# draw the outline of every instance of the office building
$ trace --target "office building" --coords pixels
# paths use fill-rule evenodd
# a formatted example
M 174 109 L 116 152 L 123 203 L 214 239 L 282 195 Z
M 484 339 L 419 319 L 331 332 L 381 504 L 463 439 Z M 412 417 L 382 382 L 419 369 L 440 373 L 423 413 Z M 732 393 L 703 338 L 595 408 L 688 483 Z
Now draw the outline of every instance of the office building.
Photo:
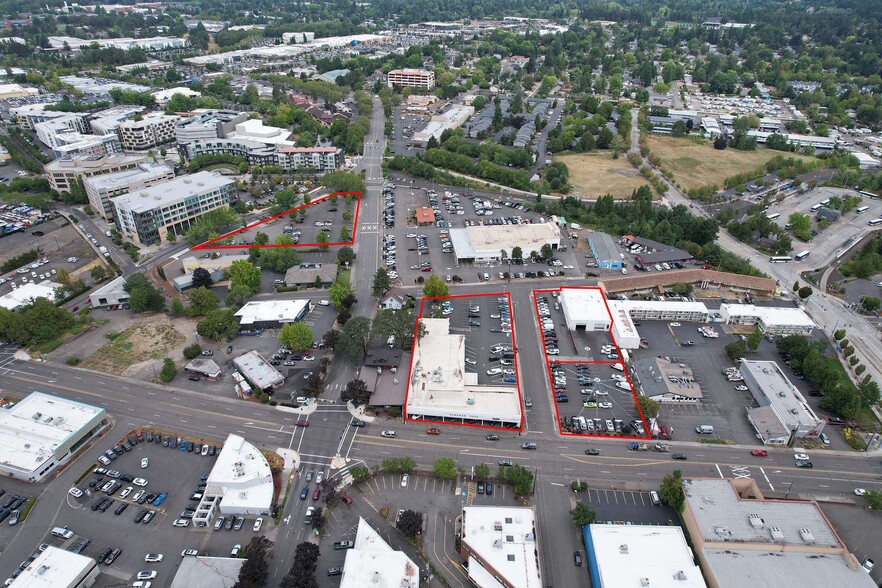
M 179 152 L 187 161 L 202 155 L 224 154 L 244 158 L 249 165 L 278 165 L 278 155 L 275 147 L 261 142 L 239 138 L 229 139 L 216 138 L 214 139 L 196 140 L 178 144 Z
M 55 134 L 55 140 L 58 144 L 52 147 L 56 158 L 69 158 L 94 155 L 103 156 L 121 152 L 121 144 L 117 135 L 99 135 L 83 134 L 73 130 L 60 132 Z
M 94 176 L 86 178 L 83 182 L 90 206 L 107 221 L 112 221 L 114 210 L 110 199 L 114 197 L 167 181 L 174 178 L 174 172 L 169 166 L 151 161 L 146 161 L 130 169 L 114 173 Z
M 138 120 L 127 121 L 119 125 L 118 130 L 122 148 L 126 150 L 144 150 L 174 140 L 176 124 L 181 117 L 155 113 Z
M 264 300 L 247 302 L 236 314 L 240 321 L 240 329 L 244 331 L 260 331 L 266 329 L 280 329 L 284 324 L 296 322 L 302 320 L 312 307 L 309 300 L 301 299 L 299 300 Z
M 403 69 L 391 70 L 387 75 L 387 82 L 389 87 L 408 87 L 426 90 L 431 90 L 435 84 L 435 76 L 433 71 L 429 70 Z
M 112 198 L 115 223 L 125 238 L 142 245 L 149 245 L 166 240 L 169 232 L 178 235 L 184 234 L 202 214 L 228 205 L 235 193 L 235 180 L 209 172 L 199 172 L 192 175 L 178 177 L 168 181 Z
M 60 145 L 66 144 L 63 135 L 70 132 L 83 134 L 88 132 L 86 119 L 83 115 L 75 114 L 65 114 L 64 116 L 56 117 L 41 122 L 35 123 L 34 128 L 37 135 L 37 139 L 46 146 L 54 149 Z
M 225 138 L 234 132 L 236 125 L 248 120 L 248 113 L 226 110 L 205 110 L 188 119 L 177 122 L 175 133 L 177 141 L 181 143 L 203 140 Z
M 467 572 L 470 581 L 478 588 L 539 588 L 543 586 L 539 556 L 535 516 L 531 507 L 480 506 L 467 506 L 462 509 L 460 543 L 460 555 L 469 562 Z
M 233 359 L 233 365 L 238 371 L 248 382 L 252 387 L 264 390 L 270 390 L 284 383 L 284 376 L 273 366 L 266 361 L 256 350 L 253 350 Z
M 45 165 L 44 170 L 48 177 L 50 187 L 57 192 L 69 192 L 74 181 L 107 174 L 112 174 L 132 169 L 148 161 L 148 156 L 141 154 L 129 154 L 116 153 L 104 156 L 103 155 L 60 158 Z
M 168 102 L 174 96 L 179 94 L 185 97 L 200 97 L 201 93 L 186 87 L 176 87 L 174 88 L 165 89 L 154 92 L 152 92 L 158 106 L 164 108 Z
M 92 134 L 101 135 L 118 135 L 117 128 L 126 121 L 131 121 L 144 111 L 146 107 L 135 105 L 119 105 L 95 113 L 89 117 L 88 122 Z

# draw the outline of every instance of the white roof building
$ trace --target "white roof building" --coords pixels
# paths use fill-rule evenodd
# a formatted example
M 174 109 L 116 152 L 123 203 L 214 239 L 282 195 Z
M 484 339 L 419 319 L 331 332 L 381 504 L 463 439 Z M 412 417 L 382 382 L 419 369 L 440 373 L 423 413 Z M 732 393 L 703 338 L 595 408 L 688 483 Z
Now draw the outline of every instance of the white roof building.
M 161 163 L 150 161 L 146 161 L 133 168 L 115 173 L 93 176 L 83 180 L 85 190 L 92 208 L 104 216 L 106 220 L 113 220 L 113 208 L 110 198 L 175 178 L 173 169 Z
M 519 426 L 522 419 L 520 398 L 515 384 L 479 385 L 478 374 L 465 370 L 465 335 L 450 334 L 450 321 L 446 318 L 437 319 L 423 318 L 421 322 L 425 328 L 425 335 L 419 338 L 413 352 L 412 367 L 405 409 L 408 418 L 417 419 L 425 418 L 478 421 L 482 424 Z
M 288 140 L 291 134 L 287 129 L 264 125 L 261 119 L 249 119 L 235 125 L 235 131 L 227 136 L 228 139 L 241 139 L 255 141 L 269 145 L 280 145 L 293 147 L 295 143 Z
M 709 311 L 703 303 L 697 302 L 678 300 L 613 300 L 610 304 L 627 310 L 632 319 L 642 320 L 687 321 L 704 323 L 708 321 Z
M 722 304 L 720 308 L 721 317 L 728 324 L 757 325 L 764 334 L 771 335 L 784 336 L 797 334 L 810 335 L 815 327 L 815 323 L 801 308 L 791 307 L 765 307 L 748 304 Z
M 343 573 L 340 583 L 340 588 L 361 588 L 368 586 L 379 588 L 418 588 L 420 584 L 420 569 L 404 552 L 394 550 L 383 539 L 363 518 L 359 517 L 359 521 L 354 548 L 347 550 Z
M 271 389 L 284 383 L 284 377 L 282 373 L 264 359 L 257 350 L 252 350 L 232 360 L 234 365 L 237 369 L 248 381 L 252 386 L 263 389 Z
M 180 94 L 186 97 L 197 97 L 202 96 L 200 92 L 191 89 L 187 87 L 173 87 L 175 88 L 163 89 L 152 93 L 156 101 L 159 106 L 165 106 L 170 99 L 176 94 Z
M 283 324 L 296 322 L 302 319 L 311 308 L 310 300 L 299 299 L 295 300 L 270 300 L 250 301 L 234 314 L 239 317 L 241 330 L 258 330 L 266 328 L 280 328 Z
M 98 308 L 111 305 L 122 304 L 128 301 L 129 293 L 125 291 L 125 286 L 126 282 L 124 276 L 120 276 L 105 284 L 89 294 L 90 303 L 93 308 Z
M 88 588 L 94 584 L 100 572 L 94 558 L 85 556 L 52 546 L 48 546 L 37 558 L 26 567 L 10 586 L 14 588 Z
M 247 560 L 243 558 L 217 557 L 210 557 L 198 556 L 182 558 L 172 581 L 170 588 L 233 588 L 238 582 L 238 578 L 241 568 Z
M 706 583 L 692 551 L 686 541 L 682 528 L 678 526 L 590 524 L 584 532 L 588 564 L 593 588 L 615 588 L 627 586 L 650 586 L 654 588 L 706 588 Z
M 535 515 L 531 507 L 471 506 L 462 509 L 461 545 L 463 554 L 468 556 L 468 577 L 479 588 L 498 588 L 502 586 L 516 586 L 520 588 L 539 588 L 543 587 L 537 545 Z
M 240 436 L 231 434 L 227 438 L 219 455 L 208 477 L 206 487 L 193 518 L 196 525 L 209 524 L 216 514 L 261 516 L 270 514 L 274 492 L 274 485 L 271 469 L 266 458 L 259 449 Z
M 484 225 L 449 229 L 450 237 L 454 250 L 454 254 L 458 262 L 469 261 L 477 265 L 497 264 L 501 262 L 501 253 L 504 249 L 509 258 L 514 247 L 520 247 L 525 259 L 533 251 L 541 251 L 543 245 L 547 244 L 556 250 L 560 244 L 560 228 L 552 222 L 515 225 Z
M 44 281 L 39 283 L 30 282 L 22 285 L 6 294 L 0 298 L 0 306 L 9 310 L 14 311 L 30 304 L 37 298 L 44 298 L 54 303 L 55 298 L 54 294 L 56 288 L 61 288 L 63 285 L 45 279 Z
M 880 167 L 880 160 L 871 156 L 871 155 L 858 151 L 852 151 L 850 154 L 858 160 L 860 165 L 860 169 L 874 169 Z
M 103 427 L 106 423 L 105 409 L 39 392 L 33 392 L 10 409 L 0 411 L 0 473 L 31 482 L 39 481 L 68 459 L 72 453 Z
M 603 331 L 610 331 L 612 320 L 604 295 L 599 288 L 594 287 L 590 288 L 561 288 L 560 302 L 568 328 L 572 330 Z
M 443 130 L 459 128 L 473 114 L 475 109 L 471 106 L 461 105 L 455 105 L 444 112 L 433 116 L 423 130 L 414 134 L 412 139 L 415 144 L 426 144 L 432 136 L 440 140 Z

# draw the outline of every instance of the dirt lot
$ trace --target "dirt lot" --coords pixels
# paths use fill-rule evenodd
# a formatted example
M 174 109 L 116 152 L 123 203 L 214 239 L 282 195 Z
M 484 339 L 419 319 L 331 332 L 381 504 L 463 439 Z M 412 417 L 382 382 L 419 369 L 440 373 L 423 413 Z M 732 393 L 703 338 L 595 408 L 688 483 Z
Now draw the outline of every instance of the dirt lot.
M 585 199 L 593 199 L 606 194 L 611 194 L 617 198 L 625 198 L 630 196 L 633 190 L 648 182 L 639 173 L 627 160 L 623 155 L 614 160 L 609 153 L 588 154 L 579 154 L 557 155 L 555 159 L 566 163 L 570 172 L 570 182 L 576 189 L 578 196 Z
M 650 151 L 661 158 L 662 166 L 670 170 L 674 175 L 674 180 L 687 190 L 713 184 L 722 185 L 725 178 L 757 168 L 776 155 L 783 155 L 809 159 L 809 157 L 788 153 L 777 152 L 760 147 L 755 151 L 741 151 L 730 148 L 723 150 L 715 150 L 710 141 L 702 143 L 688 139 L 650 135 L 647 140 Z
M 152 360 L 161 360 L 186 341 L 188 337 L 182 332 L 178 331 L 167 316 L 157 315 L 145 319 L 121 332 L 82 363 L 83 367 L 109 373 L 122 375 L 138 364 Z M 181 329 L 192 329 L 192 325 L 187 321 L 178 321 Z

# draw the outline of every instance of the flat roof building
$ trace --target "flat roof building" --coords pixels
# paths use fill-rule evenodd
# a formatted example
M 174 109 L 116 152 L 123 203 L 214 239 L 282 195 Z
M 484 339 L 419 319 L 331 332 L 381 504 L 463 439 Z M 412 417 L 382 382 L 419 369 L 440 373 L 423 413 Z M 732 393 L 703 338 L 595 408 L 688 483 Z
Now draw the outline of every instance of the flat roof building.
M 186 97 L 197 97 L 201 96 L 201 93 L 190 88 L 186 87 L 175 87 L 152 92 L 153 95 L 156 100 L 158 106 L 163 107 L 167 104 L 172 97 L 179 94 Z
M 429 70 L 405 69 L 399 69 L 397 70 L 391 70 L 387 75 L 387 83 L 390 88 L 395 86 L 404 87 L 411 87 L 430 90 L 435 86 L 435 75 L 433 71 Z
M 90 303 L 93 308 L 123 304 L 127 302 L 129 298 L 129 294 L 125 289 L 126 282 L 124 276 L 120 276 L 98 288 L 89 295 Z
M 463 105 L 453 105 L 445 112 L 432 116 L 426 127 L 413 135 L 412 140 L 415 145 L 425 146 L 432 136 L 439 141 L 443 132 L 448 129 L 453 130 L 458 128 L 468 120 L 474 112 L 475 109 L 471 106 Z
M 36 88 L 22 86 L 19 84 L 14 83 L 12 84 L 0 84 L 0 100 L 9 100 L 7 99 L 35 96 L 39 95 L 39 90 Z
M 691 368 L 686 363 L 672 361 L 666 358 L 656 356 L 638 359 L 633 362 L 634 367 L 632 374 L 636 376 L 641 394 L 657 402 L 686 403 L 697 403 L 703 399 L 703 393 L 700 384 L 696 381 Z
M 422 318 L 421 322 L 425 329 L 425 334 L 418 339 L 414 348 L 405 412 L 408 418 L 419 420 L 461 421 L 474 424 L 519 427 L 522 421 L 521 406 L 518 390 L 515 384 L 479 385 L 477 373 L 465 370 L 465 335 L 450 334 L 450 319 Z
M 279 146 L 276 151 L 278 165 L 288 170 L 313 170 L 321 172 L 327 172 L 334 171 L 345 163 L 345 156 L 343 150 L 337 147 L 299 147 Z
M 288 269 L 285 275 L 284 282 L 286 287 L 301 286 L 312 286 L 318 284 L 323 286 L 327 286 L 331 284 L 336 280 L 338 268 L 338 264 L 326 263 L 304 263 Z
M 49 545 L 33 561 L 24 568 L 10 586 L 16 588 L 88 588 L 94 585 L 98 576 L 101 572 L 94 558 Z
M 73 181 L 99 175 L 116 173 L 134 168 L 140 164 L 148 161 L 148 156 L 144 154 L 131 154 L 115 153 L 110 155 L 97 155 L 63 158 L 57 159 L 45 165 L 44 170 L 48 177 L 50 188 L 59 192 L 69 192 Z
M 610 588 L 648 586 L 655 588 L 707 588 L 703 576 L 680 526 L 592 524 L 584 526 L 583 533 L 592 588 Z
M 238 371 L 253 387 L 265 390 L 274 388 L 280 386 L 284 383 L 284 377 L 281 372 L 264 359 L 257 350 L 252 350 L 232 360 L 234 365 Z
M 597 283 L 609 294 L 634 291 L 656 291 L 680 283 L 698 284 L 700 289 L 710 289 L 724 287 L 734 291 L 745 292 L 774 293 L 779 288 L 775 279 L 695 268 L 658 272 L 650 272 L 632 276 L 611 278 L 604 278 Z
M 525 258 L 533 251 L 541 251 L 543 245 L 548 244 L 555 250 L 560 246 L 560 228 L 551 222 L 515 225 L 493 225 L 473 226 L 462 228 L 451 228 L 449 232 L 457 262 L 471 262 L 477 265 L 487 265 L 501 263 L 501 251 L 505 251 L 509 258 L 514 247 L 520 247 Z
M 608 269 L 621 269 L 624 262 L 614 240 L 608 234 L 599 232 L 589 234 L 588 243 L 594 258 L 599 268 Z
M 257 331 L 269 328 L 279 329 L 283 324 L 296 322 L 304 318 L 312 307 L 310 300 L 299 299 L 297 300 L 271 300 L 249 301 L 234 315 L 240 318 L 240 330 L 245 331 Z
M 170 588 L 232 588 L 238 583 L 238 579 L 241 568 L 247 560 L 243 558 L 217 557 L 196 556 L 182 558 L 172 581 Z
M 201 268 L 205 269 L 211 273 L 218 271 L 228 270 L 231 265 L 234 261 L 243 260 L 247 261 L 250 257 L 245 254 L 231 254 L 224 251 L 213 252 L 218 254 L 217 258 L 211 255 L 207 258 L 203 257 L 189 256 L 182 258 L 181 262 L 183 269 L 187 274 L 191 274 L 196 268 Z
M 543 587 L 538 551 L 535 516 L 531 507 L 482 506 L 466 506 L 462 511 L 460 552 L 463 558 L 468 560 L 468 578 L 477 588 L 539 588 Z
M 626 310 L 632 319 L 639 320 L 680 321 L 699 322 L 703 323 L 708 322 L 710 314 L 704 303 L 678 300 L 609 300 L 609 306 Z
M 54 303 L 55 299 L 55 289 L 63 287 L 63 285 L 46 280 L 40 283 L 30 282 L 24 284 L 4 295 L 0 297 L 0 307 L 14 311 L 33 303 L 36 298 L 44 298 Z
M 239 435 L 229 434 L 208 476 L 206 487 L 193 517 L 194 525 L 205 526 L 210 524 L 216 514 L 243 516 L 265 516 L 270 514 L 275 493 L 272 471 L 266 458 L 259 449 Z
M 790 437 L 817 439 L 823 431 L 826 421 L 818 417 L 797 388 L 790 382 L 775 361 L 758 361 L 743 359 L 739 370 L 759 407 L 768 409 L 759 412 L 756 420 L 752 417 L 756 409 L 748 408 L 748 415 L 758 435 L 765 444 L 772 445 L 786 444 Z M 769 422 L 770 412 L 777 417 Z M 759 425 L 761 418 L 764 425 Z
M 612 325 L 612 321 L 605 298 L 600 288 L 561 288 L 560 303 L 569 330 L 604 331 L 609 331 Z
M 189 362 L 185 367 L 185 371 L 192 374 L 203 377 L 210 380 L 216 380 L 222 375 L 222 371 L 216 362 L 210 359 L 202 358 L 197 357 Z
M 179 121 L 176 126 L 176 138 L 179 143 L 201 140 L 224 138 L 235 132 L 236 125 L 248 120 L 248 113 L 229 110 L 205 110 L 197 113 L 191 118 Z
M 681 516 L 708 583 L 712 588 L 727 588 L 787 586 L 847 586 L 851 588 L 873 588 L 875 584 L 846 547 L 815 501 L 765 499 L 755 480 L 748 478 L 727 479 L 688 478 L 683 480 L 685 506 Z
M 811 335 L 815 325 L 811 318 L 800 308 L 792 307 L 764 307 L 751 304 L 722 304 L 720 308 L 721 317 L 727 324 L 756 325 L 765 335 L 784 336 L 799 334 L 804 335 Z
M 15 478 L 31 482 L 40 482 L 59 465 L 66 462 L 81 446 L 107 425 L 107 417 L 105 409 L 39 392 L 33 392 L 9 409 L 0 411 L 0 473 Z
M 113 221 L 113 208 L 110 198 L 154 185 L 174 178 L 174 170 L 164 164 L 151 161 L 146 161 L 130 169 L 114 173 L 86 178 L 83 182 L 91 207 L 109 221 Z
M 181 119 L 176 115 L 167 115 L 160 113 L 153 113 L 138 120 L 126 121 L 119 125 L 118 132 L 123 150 L 143 150 L 175 140 L 176 123 Z
M 340 588 L 362 588 L 366 586 L 375 586 L 379 588 L 420 588 L 420 567 L 403 552 L 395 550 L 360 516 L 353 548 L 347 550 L 340 584 Z
M 228 205 L 235 192 L 235 180 L 220 175 L 205 171 L 190 175 L 182 176 L 132 192 L 112 198 L 111 202 L 115 210 L 114 216 L 117 227 L 125 237 L 138 244 L 149 245 L 167 240 L 169 231 L 177 236 L 185 233 L 202 214 Z

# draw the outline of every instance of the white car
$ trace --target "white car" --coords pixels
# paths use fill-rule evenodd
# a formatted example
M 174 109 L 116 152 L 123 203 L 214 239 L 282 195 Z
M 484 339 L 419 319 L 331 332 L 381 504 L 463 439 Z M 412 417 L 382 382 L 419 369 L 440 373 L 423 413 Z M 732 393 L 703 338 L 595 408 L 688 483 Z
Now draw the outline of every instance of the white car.
M 669 324 L 671 325 L 669 326 L 674 327 L 680 327 L 681 325 L 681 323 L 677 322 L 673 322 Z
M 808 455 L 803 453 L 795 453 L 794 455 L 794 459 L 798 461 L 809 461 L 809 458 L 810 459 Z
M 397 279 L 398 277 L 398 276 L 397 272 L 393 271 L 388 272 L 389 279 Z
M 747 391 L 748 389 L 748 387 L 744 385 L 737 385 L 736 387 L 735 385 L 735 390 L 740 391 Z
M 137 580 L 148 580 L 156 578 L 158 572 L 154 571 L 141 571 L 136 575 Z
M 610 402 L 600 402 L 599 404 L 598 402 L 598 407 L 604 409 L 611 409 L 612 407 L 612 403 Z
M 120 494 L 120 498 L 125 498 L 130 495 L 133 491 L 133 488 L 130 486 L 124 489 Z
M 141 459 L 141 468 L 143 469 L 147 468 L 149 463 L 149 459 L 146 457 Z
M 318 303 L 318 305 L 323 306 L 329 306 L 330 304 L 329 300 L 319 300 Z
M 152 563 L 161 562 L 163 559 L 163 554 L 159 553 L 149 553 L 145 555 L 145 562 Z
M 146 491 L 142 490 L 136 492 L 134 496 L 132 498 L 133 501 L 137 502 L 140 498 L 146 494 Z
M 181 556 L 184 557 L 194 557 L 198 555 L 198 550 L 194 549 L 187 549 L 182 551 Z
M 866 489 L 862 488 L 855 488 L 854 491 L 853 491 L 855 495 L 860 496 L 865 496 L 867 493 Z
M 83 495 L 83 491 L 78 488 L 74 487 L 71 487 L 68 492 L 72 497 L 78 498 L 82 496 Z
M 416 238 L 417 236 L 417 235 L 413 233 L 409 233 L 405 236 L 408 238 Z
M 79 260 L 77 259 L 79 258 L 71 256 L 73 257 L 69 257 L 67 260 L 68 263 L 75 263 Z
M 230 557 L 237 558 L 242 548 L 241 544 L 237 544 L 235 545 L 234 545 L 231 551 Z
M 500 368 L 492 368 L 488 370 L 487 370 L 486 374 L 489 376 L 501 375 L 504 371 Z
M 477 364 L 477 362 L 475 359 L 471 358 L 466 358 L 465 361 L 468 364 L 473 366 Z
M 148 483 L 149 482 L 145 479 L 141 478 L 135 478 L 132 483 L 136 485 L 141 487 L 145 487 Z
M 253 526 L 253 532 L 256 532 L 260 531 L 261 527 L 262 527 L 263 519 L 264 518 L 260 517 L 255 520 L 255 522 Z
M 409 479 L 409 474 L 405 472 L 402 476 L 401 487 L 407 487 Z
M 396 432 L 393 430 L 384 430 L 381 432 L 381 436 L 387 438 L 393 438 L 396 436 Z
M 185 519 L 181 518 L 182 519 L 177 519 L 173 522 L 173 526 L 176 527 L 188 527 L 190 522 L 189 519 Z

